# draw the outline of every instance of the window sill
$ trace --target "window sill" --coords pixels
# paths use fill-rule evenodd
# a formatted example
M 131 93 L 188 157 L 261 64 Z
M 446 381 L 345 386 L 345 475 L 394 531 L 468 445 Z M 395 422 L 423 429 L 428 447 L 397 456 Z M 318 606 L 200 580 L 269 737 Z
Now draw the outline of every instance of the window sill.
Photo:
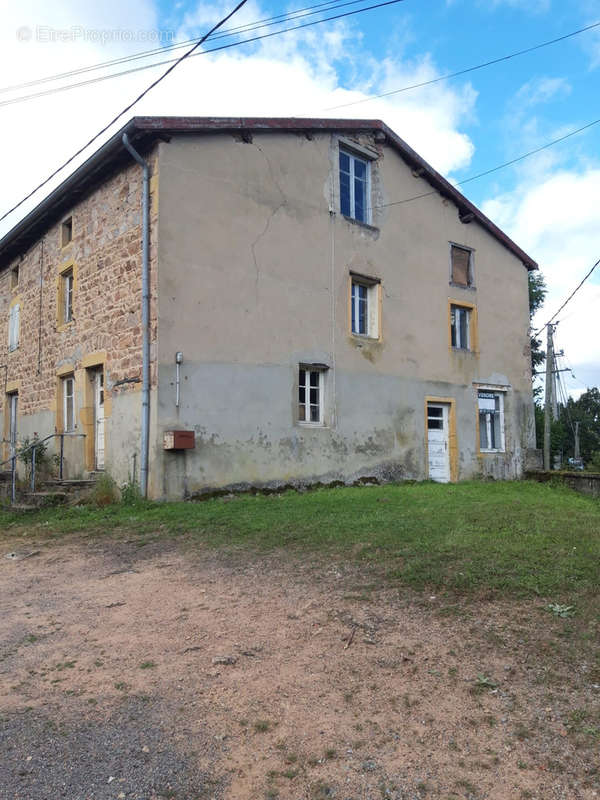
M 19 348 L 19 345 L 16 345 L 16 346 L 8 348 L 8 352 L 9 354 L 17 352 Z
M 505 454 L 506 450 L 496 449 L 493 450 L 489 449 L 482 449 L 480 448 L 479 452 L 483 455 L 488 455 Z
M 358 345 L 364 343 L 378 343 L 382 341 L 381 337 L 371 336 L 367 334 L 362 334 L 351 331 L 350 334 L 351 339 L 354 343 Z
M 302 428 L 319 429 L 323 429 L 327 427 L 324 423 L 320 422 L 306 422 L 298 420 L 296 423 L 297 426 Z
M 57 326 L 57 331 L 60 332 L 67 330 L 75 326 L 75 322 L 73 319 L 72 321 L 65 323 L 62 324 Z
M 455 353 L 465 354 L 472 355 L 474 356 L 478 354 L 478 351 L 467 348 L 462 348 L 454 346 L 451 346 L 451 351 Z
M 367 230 L 375 234 L 380 234 L 380 228 L 372 225 L 368 223 L 360 221 L 352 217 L 347 216 L 343 214 L 340 214 L 345 221 L 351 224 Z
M 474 285 L 466 285 L 449 281 L 449 286 L 460 289 L 475 292 L 477 287 Z

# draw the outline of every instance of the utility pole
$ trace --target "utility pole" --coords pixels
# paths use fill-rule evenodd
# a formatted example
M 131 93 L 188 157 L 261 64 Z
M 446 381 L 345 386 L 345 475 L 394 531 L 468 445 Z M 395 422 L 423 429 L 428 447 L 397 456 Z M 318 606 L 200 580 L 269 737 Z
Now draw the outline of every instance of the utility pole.
M 544 422 L 544 443 L 543 447 L 544 465 L 544 471 L 550 471 L 550 444 L 551 422 L 551 409 L 553 394 L 554 375 L 553 371 L 554 367 L 553 342 L 553 325 L 548 322 L 547 329 L 546 368 L 545 393 Z
M 580 459 L 580 448 L 579 431 L 580 421 L 575 421 L 575 430 L 574 453 L 574 459 Z

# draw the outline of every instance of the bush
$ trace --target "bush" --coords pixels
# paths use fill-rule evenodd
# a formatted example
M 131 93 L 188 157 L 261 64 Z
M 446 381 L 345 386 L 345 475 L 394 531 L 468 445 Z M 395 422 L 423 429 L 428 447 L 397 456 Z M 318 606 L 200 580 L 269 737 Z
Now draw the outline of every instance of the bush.
M 143 500 L 139 486 L 139 485 L 130 478 L 126 483 L 122 485 L 120 490 L 121 502 L 126 505 L 137 505 Z
M 59 461 L 59 457 L 57 454 L 49 455 L 47 442 L 42 442 L 34 432 L 33 438 L 26 437 L 22 441 L 17 453 L 17 457 L 25 466 L 26 474 L 26 478 L 29 482 L 31 475 L 33 451 L 31 448 L 35 445 L 36 455 L 36 473 L 43 477 L 47 477 L 53 473 L 58 465 Z
M 119 502 L 120 498 L 120 493 L 116 483 L 109 473 L 103 472 L 97 479 L 94 487 L 91 493 L 90 498 L 91 502 L 98 506 L 107 506 Z

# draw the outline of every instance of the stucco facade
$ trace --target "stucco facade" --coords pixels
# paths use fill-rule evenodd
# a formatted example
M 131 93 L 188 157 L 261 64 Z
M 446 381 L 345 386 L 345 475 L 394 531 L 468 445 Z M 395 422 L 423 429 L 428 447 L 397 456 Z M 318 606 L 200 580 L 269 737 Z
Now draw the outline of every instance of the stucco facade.
M 195 125 L 146 142 L 146 156 L 152 164 L 151 284 L 152 288 L 149 495 L 155 498 L 187 497 L 217 489 L 309 484 L 318 482 L 428 478 L 432 469 L 432 408 L 445 420 L 441 449 L 450 481 L 484 475 L 505 478 L 520 477 L 529 451 L 535 446 L 530 364 L 527 269 L 536 265 L 429 167 L 416 165 L 409 147 L 405 153 L 383 125 L 342 123 L 283 125 Z M 72 370 L 77 390 L 78 431 L 87 433 L 84 446 L 73 439 L 70 465 L 75 472 L 93 468 L 92 427 L 88 389 L 90 370 L 101 364 L 105 372 L 106 465 L 118 481 L 128 480 L 139 448 L 140 302 L 140 168 L 125 162 L 65 212 L 73 221 L 73 242 L 60 248 L 60 218 L 0 271 L 0 323 L 7 331 L 10 304 L 18 292 L 22 303 L 19 347 L 6 355 L 6 385 L 2 398 L 7 438 L 7 397 L 19 393 L 19 435 L 61 430 L 60 379 Z M 368 166 L 366 223 L 341 213 L 346 188 L 340 186 L 340 148 Z M 65 328 L 57 322 L 57 276 L 70 260 L 77 266 L 73 305 L 74 321 Z M 494 447 L 482 447 L 481 410 L 487 396 L 497 398 L 499 425 Z M 317 422 L 301 420 L 302 383 L 311 374 L 319 385 Z M 197 441 L 193 450 L 163 450 L 165 430 L 193 430 Z M 452 282 L 451 247 L 470 253 L 468 283 Z M 363 286 L 369 328 L 359 333 L 352 314 L 355 287 Z M 458 307 L 468 316 L 469 343 L 456 347 L 451 319 Z M 175 353 L 184 353 L 177 396 Z M 11 290 L 11 269 L 19 263 L 19 286 Z

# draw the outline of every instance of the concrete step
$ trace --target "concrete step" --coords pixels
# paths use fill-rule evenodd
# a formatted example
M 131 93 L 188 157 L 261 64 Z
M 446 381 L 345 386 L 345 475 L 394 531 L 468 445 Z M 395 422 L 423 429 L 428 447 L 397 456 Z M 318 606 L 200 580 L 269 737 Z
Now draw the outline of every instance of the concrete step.
M 10 513 L 23 513 L 34 512 L 39 510 L 39 506 L 20 503 L 15 503 L 15 504 L 7 506 L 3 509 Z

